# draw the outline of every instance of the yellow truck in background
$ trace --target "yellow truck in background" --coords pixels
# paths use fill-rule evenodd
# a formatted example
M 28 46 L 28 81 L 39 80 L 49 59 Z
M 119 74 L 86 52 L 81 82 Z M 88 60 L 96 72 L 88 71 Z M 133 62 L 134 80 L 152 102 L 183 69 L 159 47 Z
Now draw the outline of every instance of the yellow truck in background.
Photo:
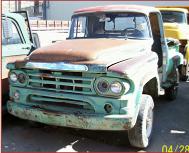
M 168 37 L 174 38 L 179 40 L 180 44 L 180 51 L 183 55 L 185 58 L 183 66 L 179 69 L 181 77 L 182 80 L 185 81 L 188 79 L 189 73 L 189 6 L 176 6 L 172 7 L 168 6 L 164 6 L 162 7 L 158 7 L 161 12 L 164 25 L 165 36 Z

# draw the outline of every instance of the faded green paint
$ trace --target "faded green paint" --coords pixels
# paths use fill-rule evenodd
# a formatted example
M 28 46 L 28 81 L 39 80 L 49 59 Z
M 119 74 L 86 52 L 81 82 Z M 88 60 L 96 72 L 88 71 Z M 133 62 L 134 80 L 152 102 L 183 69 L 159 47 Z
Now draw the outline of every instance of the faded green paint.
M 168 57 L 167 60 L 167 75 L 171 73 L 172 69 L 174 69 L 174 64 L 176 64 L 177 68 L 179 64 L 180 65 L 183 64 L 183 57 L 180 55 L 179 50 L 179 45 L 177 45 L 169 47 Z M 175 56 L 179 56 L 180 58 L 181 59 L 177 62 L 179 63 L 174 63 L 173 58 Z
M 32 107 L 27 106 L 29 105 L 23 105 L 19 103 L 14 103 L 9 101 L 8 104 L 9 112 L 14 115 L 21 118 L 36 121 L 43 123 L 60 126 L 64 126 L 68 127 L 85 129 L 96 130 L 126 130 L 131 128 L 131 122 L 130 118 L 126 115 L 121 115 L 117 116 L 113 115 L 105 115 L 101 114 L 97 115 L 89 114 L 85 114 L 83 115 L 79 113 L 75 113 L 71 112 L 69 113 L 64 111 L 60 112 L 47 111 L 43 109 Z
M 114 113 L 115 113 L 119 114 L 120 108 L 121 103 L 125 103 L 125 105 L 126 107 L 127 97 L 123 98 L 125 99 L 119 98 L 120 99 L 107 97 L 97 95 L 93 88 L 93 84 L 91 84 L 91 88 L 93 89 L 93 92 L 90 92 L 90 94 L 83 91 L 81 91 L 76 94 L 74 94 L 74 91 L 70 91 L 70 94 L 67 90 L 63 92 L 67 92 L 67 94 L 62 92 L 63 90 L 59 89 L 60 90 L 46 89 L 42 87 L 41 88 L 41 89 L 38 87 L 25 86 L 28 88 L 23 88 L 17 84 L 15 84 L 11 83 L 10 93 L 10 97 L 14 98 L 13 97 L 15 91 L 16 91 L 20 93 L 20 99 L 18 100 L 14 99 L 15 102 L 19 102 L 29 104 L 31 103 L 26 103 L 31 100 L 32 102 L 31 104 L 35 103 L 36 104 L 41 101 L 49 101 L 53 103 L 54 102 L 60 102 L 70 103 L 72 102 L 78 104 L 77 102 L 81 102 L 86 103 L 91 106 L 92 109 L 93 107 L 94 112 L 99 113 L 106 113 L 104 109 L 104 105 L 107 104 L 111 104 L 113 108 L 111 114 Z M 33 97 L 37 97 L 38 101 L 36 103 L 35 101 L 33 98 Z M 56 91 L 56 95 L 55 93 L 54 91 Z M 31 98 L 32 95 L 32 100 Z M 52 109 L 54 108 L 49 108 Z

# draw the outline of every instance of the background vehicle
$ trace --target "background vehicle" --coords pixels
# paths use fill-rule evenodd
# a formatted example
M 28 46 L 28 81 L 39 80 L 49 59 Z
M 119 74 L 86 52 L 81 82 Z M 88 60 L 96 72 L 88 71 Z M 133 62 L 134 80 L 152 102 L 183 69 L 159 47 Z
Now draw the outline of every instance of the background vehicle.
M 93 130 L 128 130 L 129 141 L 133 146 L 143 148 L 148 147 L 151 136 L 153 124 L 153 109 L 154 105 L 152 97 L 155 98 L 161 94 L 164 89 L 167 97 L 172 100 L 176 98 L 179 77 L 177 69 L 179 65 L 183 63 L 183 55 L 177 52 L 178 44 L 172 40 L 166 40 L 164 37 L 163 25 L 160 12 L 156 9 L 152 7 L 140 6 L 114 5 L 116 6 L 109 6 L 95 7 L 77 10 L 72 17 L 72 20 L 69 37 L 67 40 L 45 47 L 36 50 L 30 54 L 26 60 L 19 62 L 8 64 L 10 71 L 10 101 L 8 101 L 8 110 L 11 114 L 24 119 L 55 125 Z
M 180 51 L 183 55 L 185 57 L 184 64 L 180 67 L 179 71 L 180 70 L 181 79 L 185 81 L 188 79 L 189 73 L 189 13 L 188 15 L 189 5 L 187 8 L 187 5 L 184 9 L 184 7 L 180 8 L 171 8 L 169 7 L 159 8 L 160 12 L 161 11 L 164 23 L 165 36 L 177 39 L 180 41 Z
M 28 19 L 26 12 L 20 12 L 18 13 L 7 13 L 2 15 L 2 94 L 4 98 L 3 102 L 6 102 L 5 98 L 7 97 L 8 93 L 8 74 L 9 70 L 6 67 L 7 63 L 14 62 L 17 60 L 21 60 L 25 58 L 29 52 L 40 46 L 35 46 L 34 40 L 32 36 L 28 21 L 27 19 Z M 25 18 L 21 15 L 19 13 L 25 14 Z

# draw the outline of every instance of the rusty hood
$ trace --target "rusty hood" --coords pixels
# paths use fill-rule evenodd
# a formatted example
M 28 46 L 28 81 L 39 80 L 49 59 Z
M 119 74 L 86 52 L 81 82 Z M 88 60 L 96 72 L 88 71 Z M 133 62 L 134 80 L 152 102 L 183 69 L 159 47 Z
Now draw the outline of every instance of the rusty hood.
M 90 64 L 102 64 L 107 66 L 133 57 L 134 56 L 135 56 L 141 52 L 145 51 L 149 46 L 151 50 L 151 45 L 149 44 L 149 40 L 130 40 L 110 39 L 76 39 L 72 40 L 67 40 L 53 44 L 53 45 L 40 48 L 34 51 L 29 57 L 29 61 L 36 62 L 64 62 L 69 63 Z

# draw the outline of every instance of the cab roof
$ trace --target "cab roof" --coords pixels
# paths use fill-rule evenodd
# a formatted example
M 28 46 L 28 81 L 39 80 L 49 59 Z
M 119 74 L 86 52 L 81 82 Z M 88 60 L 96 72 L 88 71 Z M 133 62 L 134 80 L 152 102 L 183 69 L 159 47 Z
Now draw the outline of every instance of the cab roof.
M 147 15 L 152 12 L 158 12 L 160 11 L 156 8 L 148 6 L 138 5 L 108 5 L 104 6 L 101 6 L 91 7 L 79 9 L 74 12 L 74 14 L 83 14 L 88 13 L 105 12 L 131 12 L 142 13 Z
M 24 19 L 23 16 L 17 13 L 7 12 L 6 12 L 2 14 L 2 17 L 10 17 L 15 19 L 16 18 L 20 20 L 23 20 Z
M 157 8 L 161 11 L 172 11 L 181 12 L 188 13 L 188 10 L 183 8 Z

